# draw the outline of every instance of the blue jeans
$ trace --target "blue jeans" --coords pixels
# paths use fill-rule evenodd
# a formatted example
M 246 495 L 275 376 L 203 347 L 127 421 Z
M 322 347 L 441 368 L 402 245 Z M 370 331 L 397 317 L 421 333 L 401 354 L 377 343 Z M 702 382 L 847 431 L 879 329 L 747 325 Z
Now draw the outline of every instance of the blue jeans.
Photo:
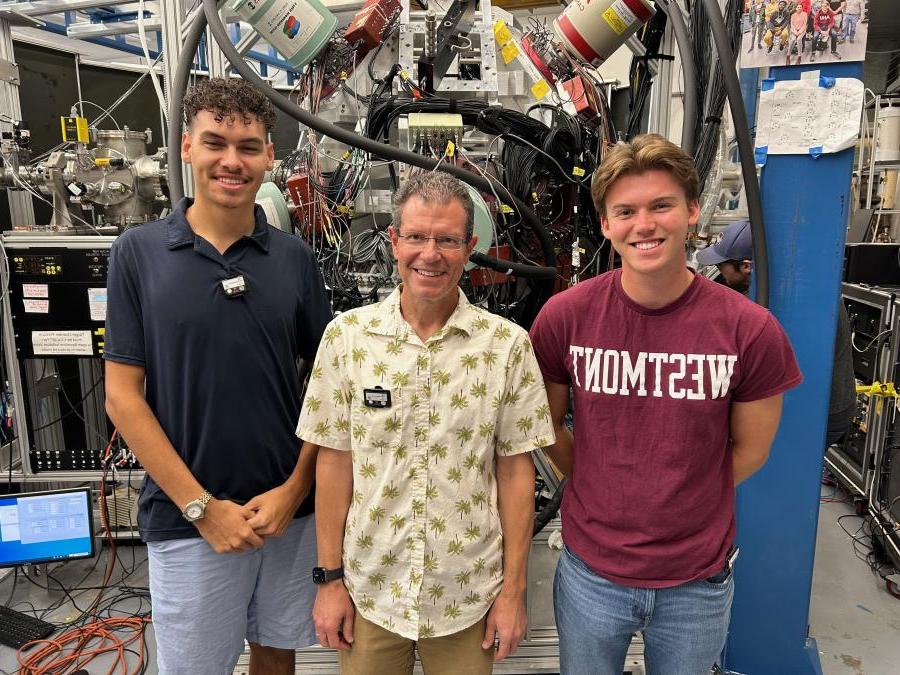
M 719 658 L 725 644 L 733 595 L 733 574 L 724 572 L 709 580 L 705 579 L 670 588 L 652 589 L 625 587 L 611 582 L 597 575 L 565 546 L 561 554 L 554 581 L 554 608 L 560 643 L 560 675 L 621 675 L 632 635 L 639 631 L 643 633 L 645 648 L 645 663 L 648 675 L 706 675 Z
M 843 35 L 845 39 L 849 38 L 855 38 L 857 25 L 861 16 L 854 14 L 845 14 L 844 21 Z

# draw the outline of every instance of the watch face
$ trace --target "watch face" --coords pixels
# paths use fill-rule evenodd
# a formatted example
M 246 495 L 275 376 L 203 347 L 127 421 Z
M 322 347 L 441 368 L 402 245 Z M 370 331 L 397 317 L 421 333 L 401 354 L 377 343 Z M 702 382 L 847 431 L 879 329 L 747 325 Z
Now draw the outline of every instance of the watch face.
M 312 573 L 313 583 L 317 584 L 321 584 L 325 582 L 325 574 L 326 570 L 321 567 L 314 567 Z
M 203 507 L 198 503 L 192 503 L 187 505 L 185 510 L 185 514 L 189 519 L 194 520 L 199 519 L 203 514 Z

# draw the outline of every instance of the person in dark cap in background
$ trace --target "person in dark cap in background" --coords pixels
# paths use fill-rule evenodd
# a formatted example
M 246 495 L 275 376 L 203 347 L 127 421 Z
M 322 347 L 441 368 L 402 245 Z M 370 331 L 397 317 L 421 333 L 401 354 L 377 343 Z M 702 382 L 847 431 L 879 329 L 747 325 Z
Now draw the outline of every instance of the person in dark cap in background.
M 717 265 L 726 285 L 743 294 L 747 294 L 750 288 L 753 255 L 750 222 L 744 219 L 730 225 L 724 230 L 720 239 L 714 244 L 698 252 L 697 257 L 698 263 L 705 266 Z
M 839 302 L 827 430 L 826 435 L 826 447 L 841 442 L 851 424 L 856 406 L 855 376 L 853 370 L 850 327 L 845 308 Z M 700 265 L 713 265 L 717 266 L 726 285 L 740 293 L 747 294 L 751 284 L 753 261 L 752 236 L 749 220 L 733 222 L 724 230 L 718 242 L 698 252 L 697 260 Z

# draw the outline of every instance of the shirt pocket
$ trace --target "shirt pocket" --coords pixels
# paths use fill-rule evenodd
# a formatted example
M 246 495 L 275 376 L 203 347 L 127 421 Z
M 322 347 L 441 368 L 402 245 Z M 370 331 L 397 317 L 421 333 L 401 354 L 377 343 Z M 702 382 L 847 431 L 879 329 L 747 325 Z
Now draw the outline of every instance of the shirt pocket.
M 362 389 L 360 389 L 358 399 L 352 409 L 350 431 L 353 441 L 354 448 L 363 453 L 374 453 L 384 455 L 388 453 L 396 453 L 403 454 L 404 422 L 400 403 L 396 398 L 396 392 L 386 389 L 391 395 L 391 405 L 386 407 L 378 407 L 366 406 Z

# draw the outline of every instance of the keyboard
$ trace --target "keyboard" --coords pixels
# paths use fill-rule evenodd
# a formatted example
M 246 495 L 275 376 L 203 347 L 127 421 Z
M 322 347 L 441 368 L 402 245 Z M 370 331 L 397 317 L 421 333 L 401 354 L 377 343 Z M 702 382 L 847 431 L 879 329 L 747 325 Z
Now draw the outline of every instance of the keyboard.
M 17 649 L 23 645 L 34 640 L 46 638 L 56 631 L 56 627 L 52 624 L 27 614 L 0 605 L 0 643 L 7 646 Z

